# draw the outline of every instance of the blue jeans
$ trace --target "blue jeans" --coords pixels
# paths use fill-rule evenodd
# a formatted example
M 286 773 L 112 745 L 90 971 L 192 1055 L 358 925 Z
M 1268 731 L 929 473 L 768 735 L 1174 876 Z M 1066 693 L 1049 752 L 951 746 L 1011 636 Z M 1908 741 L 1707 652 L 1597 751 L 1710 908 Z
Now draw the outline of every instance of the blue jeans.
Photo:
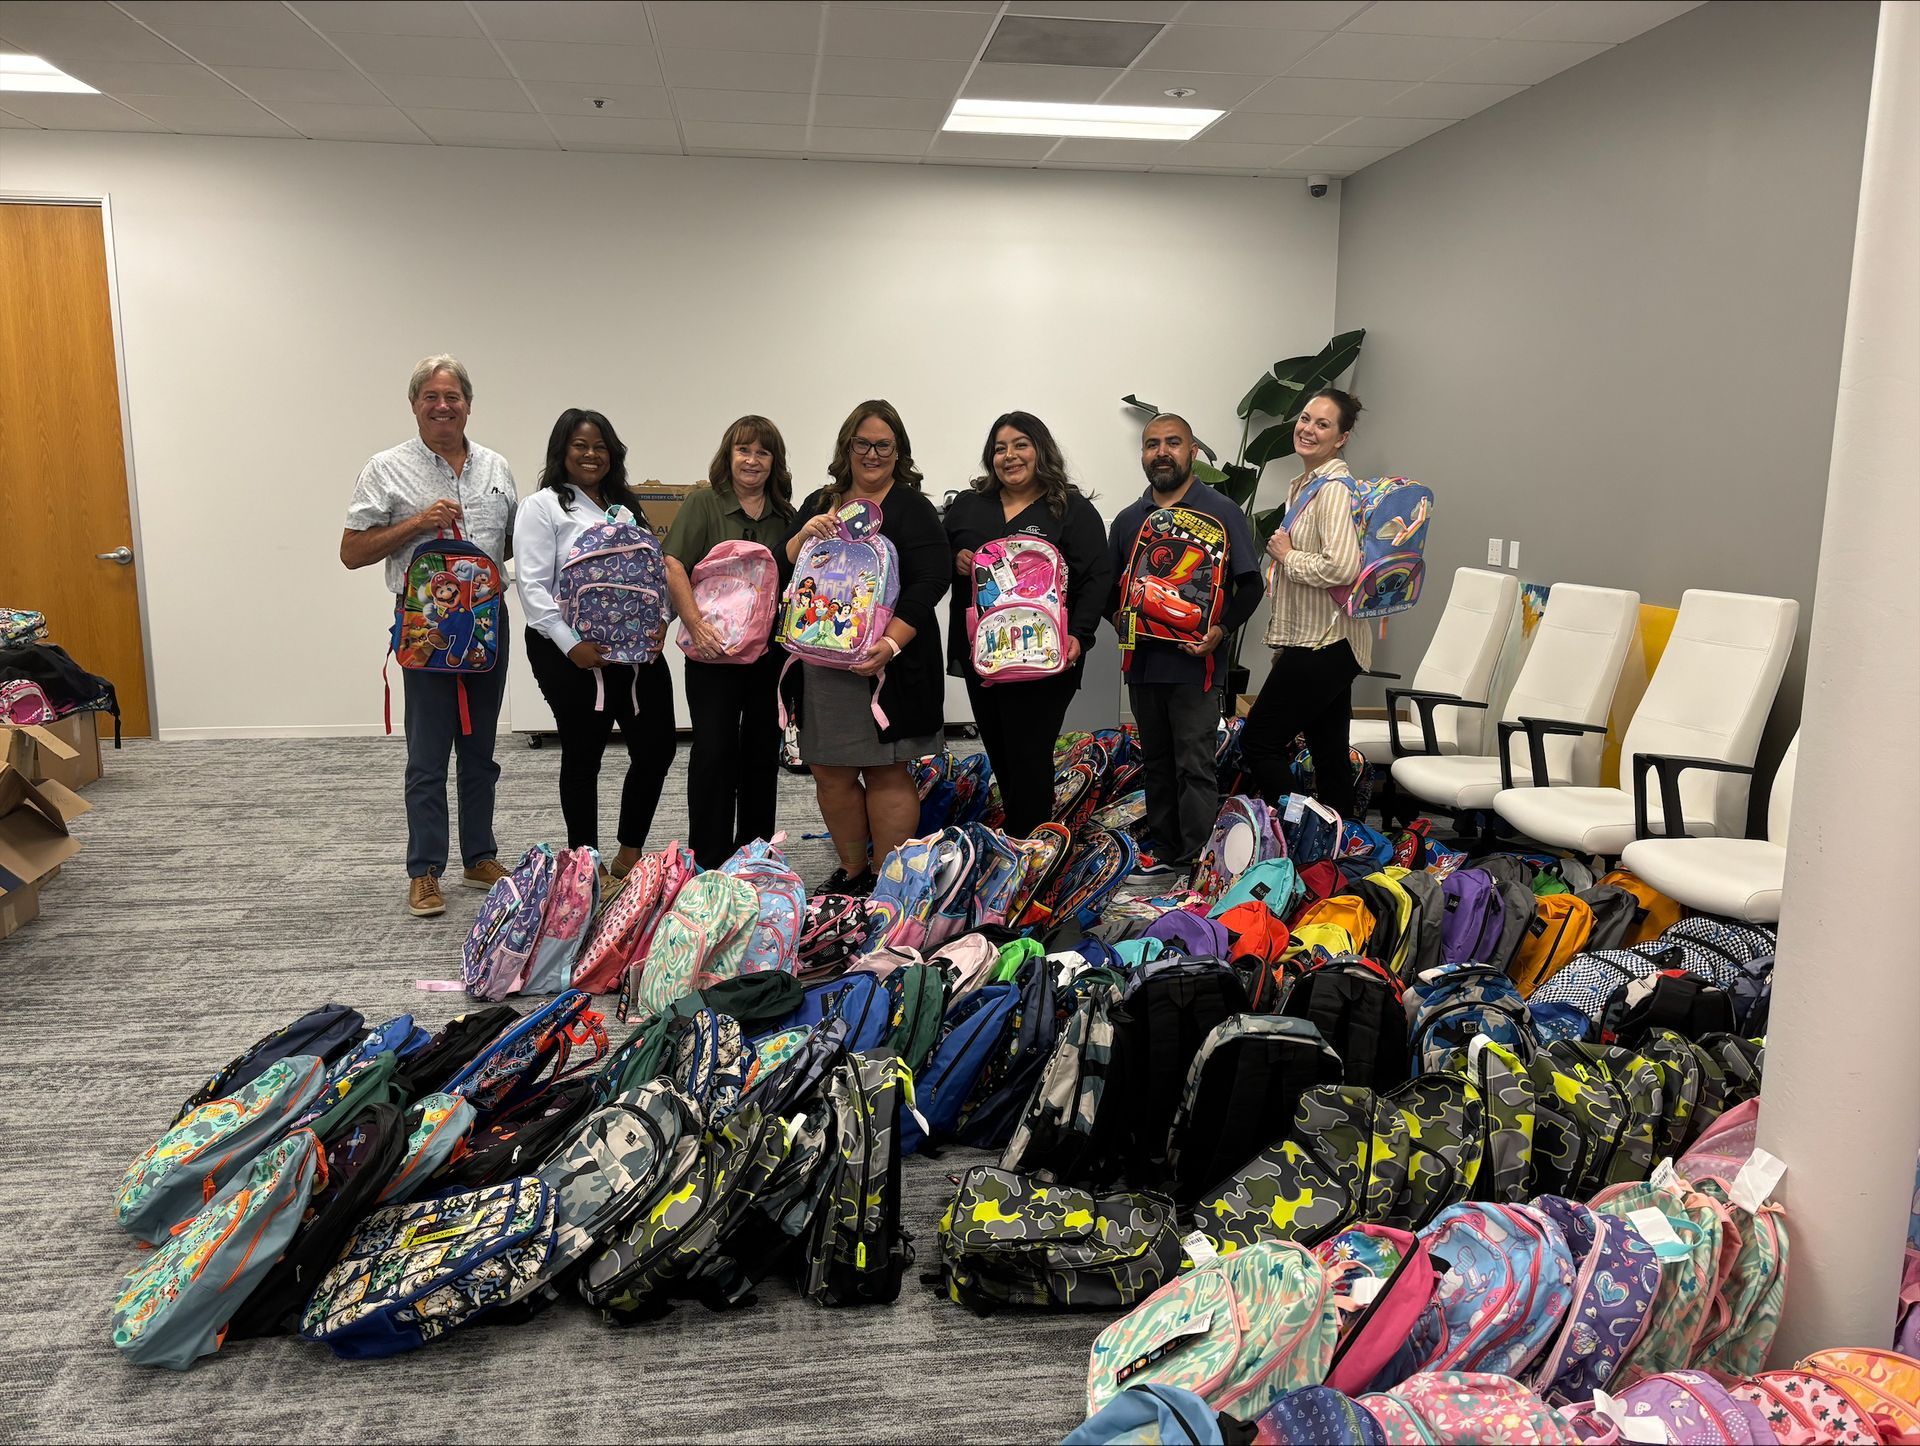
M 446 786 L 450 755 L 457 754 L 461 859 L 468 869 L 498 854 L 493 824 L 496 787 L 500 769 L 494 757 L 498 719 L 506 685 L 510 636 L 503 608 L 499 628 L 499 656 L 490 672 L 458 675 L 412 669 L 402 670 L 408 759 L 405 775 L 405 800 L 408 825 L 407 872 L 411 878 L 445 871 L 449 848 L 449 818 Z M 459 688 L 464 681 L 471 732 L 461 734 Z

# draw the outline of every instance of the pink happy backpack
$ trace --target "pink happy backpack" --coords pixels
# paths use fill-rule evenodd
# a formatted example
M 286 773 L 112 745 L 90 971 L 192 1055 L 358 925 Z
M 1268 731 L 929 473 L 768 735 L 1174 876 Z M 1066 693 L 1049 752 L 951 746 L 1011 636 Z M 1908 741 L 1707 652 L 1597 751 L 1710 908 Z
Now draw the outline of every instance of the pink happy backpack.
M 972 564 L 973 602 L 966 613 L 973 667 L 983 684 L 1023 681 L 1056 676 L 1067 669 L 1067 567 L 1058 550 L 1041 536 L 1022 533 L 983 544 L 975 553 Z
M 765 654 L 773 627 L 779 591 L 778 569 L 770 550 L 758 543 L 731 539 L 718 544 L 692 569 L 690 577 L 694 599 L 702 617 L 721 637 L 727 652 L 714 662 L 733 664 L 753 663 Z M 676 639 L 683 651 L 693 654 L 692 638 L 683 619 Z

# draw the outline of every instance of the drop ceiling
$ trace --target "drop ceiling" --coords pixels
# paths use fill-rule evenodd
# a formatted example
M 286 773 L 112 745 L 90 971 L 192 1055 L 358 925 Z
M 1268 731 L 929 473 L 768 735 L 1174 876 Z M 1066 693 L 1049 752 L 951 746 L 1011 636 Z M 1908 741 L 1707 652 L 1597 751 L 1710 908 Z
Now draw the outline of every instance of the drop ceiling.
M 0 93 L 0 127 L 144 132 L 516 148 L 1279 176 L 1346 175 L 1689 10 L 1700 0 L 966 0 L 644 0 L 0 0 L 0 46 L 44 57 L 102 94 Z M 1186 143 L 941 134 L 949 104 L 958 97 L 1214 107 L 1228 114 Z

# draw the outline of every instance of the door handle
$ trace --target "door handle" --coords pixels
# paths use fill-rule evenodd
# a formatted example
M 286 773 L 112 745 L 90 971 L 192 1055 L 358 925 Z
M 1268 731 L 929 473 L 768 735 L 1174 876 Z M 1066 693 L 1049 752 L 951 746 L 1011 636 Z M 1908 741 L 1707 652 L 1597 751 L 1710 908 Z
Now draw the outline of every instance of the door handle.
M 96 559 L 109 561 L 123 566 L 130 565 L 135 558 L 130 547 L 123 545 L 112 551 L 96 554 Z

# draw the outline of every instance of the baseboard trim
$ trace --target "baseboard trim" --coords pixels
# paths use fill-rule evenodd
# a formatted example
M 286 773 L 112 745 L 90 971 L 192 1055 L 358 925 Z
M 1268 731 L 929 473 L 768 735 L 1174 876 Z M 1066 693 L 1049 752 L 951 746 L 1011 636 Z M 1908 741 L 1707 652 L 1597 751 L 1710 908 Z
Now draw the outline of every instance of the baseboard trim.
M 385 734 L 384 726 L 377 724 L 343 724 L 339 725 L 292 725 L 162 728 L 157 731 L 161 741 L 196 741 L 241 739 L 379 737 Z M 393 736 L 399 740 L 402 735 L 397 732 Z

